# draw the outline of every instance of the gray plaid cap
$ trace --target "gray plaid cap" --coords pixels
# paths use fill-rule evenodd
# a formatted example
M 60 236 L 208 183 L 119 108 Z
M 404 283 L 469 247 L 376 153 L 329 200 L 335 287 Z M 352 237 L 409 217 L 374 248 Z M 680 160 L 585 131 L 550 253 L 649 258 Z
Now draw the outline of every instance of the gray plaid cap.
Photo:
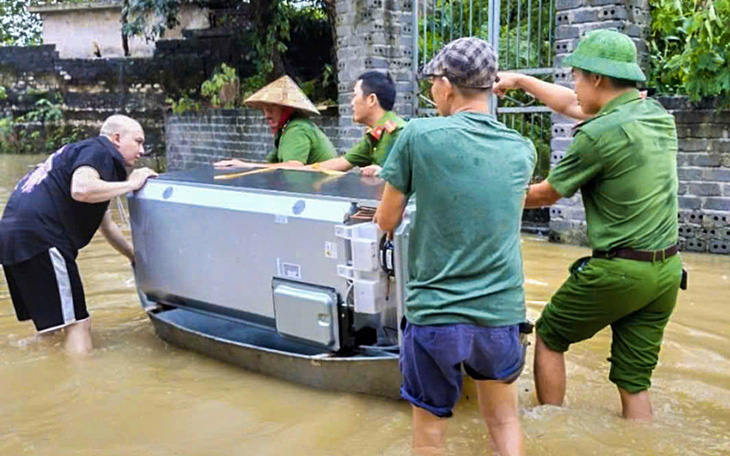
M 433 76 L 445 76 L 455 85 L 467 88 L 487 89 L 500 79 L 497 77 L 498 67 L 497 54 L 489 43 L 481 39 L 473 37 L 465 37 L 450 42 L 439 51 L 434 58 L 423 67 L 420 73 L 421 78 Z

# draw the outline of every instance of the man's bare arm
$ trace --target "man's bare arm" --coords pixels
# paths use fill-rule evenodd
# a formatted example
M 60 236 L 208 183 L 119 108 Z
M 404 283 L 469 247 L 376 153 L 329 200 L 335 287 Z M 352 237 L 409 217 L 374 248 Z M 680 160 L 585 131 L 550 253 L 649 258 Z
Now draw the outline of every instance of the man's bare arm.
M 361 174 L 366 177 L 377 177 L 382 169 L 382 167 L 376 164 L 372 164 L 367 166 L 360 169 Z
M 301 168 L 305 167 L 305 164 L 297 160 L 290 160 L 288 161 L 279 163 L 271 164 L 267 165 L 271 168 Z
M 547 180 L 541 182 L 530 186 L 525 201 L 525 208 L 531 209 L 532 208 L 538 208 L 552 205 L 562 197 L 550 184 Z
M 229 159 L 227 160 L 222 160 L 214 163 L 215 169 L 247 168 L 258 168 L 262 167 L 271 168 L 300 168 L 305 166 L 305 164 L 297 160 L 291 160 L 279 163 L 269 163 L 247 162 L 236 159 Z
M 128 258 L 130 262 L 134 262 L 134 252 L 132 244 L 126 239 L 121 230 L 112 219 L 111 211 L 107 210 L 102 221 L 100 228 L 102 234 L 113 248 Z
M 264 167 L 268 165 L 267 163 L 251 162 L 242 161 L 237 159 L 224 159 L 226 160 L 221 160 L 214 163 L 214 167 L 217 169 L 224 169 L 242 167 Z
M 86 166 L 82 166 L 74 171 L 71 183 L 71 195 L 74 200 L 86 203 L 96 203 L 108 201 L 113 198 L 141 188 L 149 177 L 157 176 L 157 173 L 148 168 L 135 169 L 129 176 L 127 180 L 122 182 L 110 182 L 104 181 L 94 167 Z
M 539 100 L 554 111 L 577 120 L 586 120 L 592 117 L 583 112 L 578 103 L 577 97 L 574 91 L 566 87 L 556 84 L 545 82 L 534 77 L 518 73 L 504 72 L 499 73 L 500 81 L 494 85 L 493 92 L 503 98 L 507 90 L 518 89 L 526 92 Z
M 311 165 L 307 166 L 315 169 L 319 169 L 339 171 L 348 171 L 354 167 L 352 164 L 343 157 L 338 157 L 329 160 Z
M 386 183 L 383 195 L 373 220 L 382 230 L 390 233 L 400 225 L 407 200 L 407 196 L 391 184 Z

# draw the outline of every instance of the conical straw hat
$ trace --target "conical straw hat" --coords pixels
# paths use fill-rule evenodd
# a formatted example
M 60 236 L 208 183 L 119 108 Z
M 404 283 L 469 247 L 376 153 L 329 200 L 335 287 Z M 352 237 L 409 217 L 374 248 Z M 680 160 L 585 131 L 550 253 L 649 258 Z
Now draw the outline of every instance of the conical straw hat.
M 258 91 L 245 100 L 245 104 L 250 107 L 261 108 L 266 104 L 290 107 L 309 114 L 319 115 L 319 111 L 298 86 L 290 77 L 285 75 L 269 84 Z

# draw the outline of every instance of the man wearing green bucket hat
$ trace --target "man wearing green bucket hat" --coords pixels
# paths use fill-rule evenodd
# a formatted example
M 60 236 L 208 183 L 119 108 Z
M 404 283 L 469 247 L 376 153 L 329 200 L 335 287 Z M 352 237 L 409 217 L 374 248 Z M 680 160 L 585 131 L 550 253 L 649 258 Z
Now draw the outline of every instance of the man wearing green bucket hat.
M 677 197 L 678 183 L 676 168 L 677 140 L 674 118 L 656 101 L 643 99 L 636 89 L 637 83 L 646 79 L 637 63 L 635 45 L 629 37 L 615 31 L 599 30 L 585 36 L 564 63 L 572 67 L 575 91 L 523 75 L 500 73 L 500 82 L 492 90 L 501 95 L 508 89 L 523 89 L 559 113 L 585 121 L 576 126 L 574 138 L 566 155 L 543 182 L 530 186 L 525 207 L 549 206 L 562 197 L 572 197 L 580 188 L 585 208 L 588 236 L 594 255 L 577 261 L 570 267 L 570 276 L 548 303 L 536 325 L 537 332 L 534 371 L 537 396 L 540 403 L 562 405 L 566 384 L 564 353 L 571 344 L 590 338 L 610 324 L 612 331 L 610 380 L 618 386 L 624 418 L 650 419 L 652 414 L 648 391 L 653 370 L 657 363 L 664 329 L 674 308 L 682 277 L 682 266 L 678 251 Z

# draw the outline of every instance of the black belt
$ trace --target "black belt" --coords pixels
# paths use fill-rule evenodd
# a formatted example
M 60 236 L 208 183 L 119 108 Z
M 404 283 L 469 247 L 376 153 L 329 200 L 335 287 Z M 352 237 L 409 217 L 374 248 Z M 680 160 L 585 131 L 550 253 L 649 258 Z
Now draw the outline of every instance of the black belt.
M 642 251 L 629 248 L 617 248 L 606 251 L 593 251 L 592 257 L 597 258 L 607 259 L 614 258 L 622 258 L 640 261 L 652 262 L 657 261 L 662 261 L 673 256 L 678 252 L 679 248 L 676 244 L 666 249 L 655 251 Z

